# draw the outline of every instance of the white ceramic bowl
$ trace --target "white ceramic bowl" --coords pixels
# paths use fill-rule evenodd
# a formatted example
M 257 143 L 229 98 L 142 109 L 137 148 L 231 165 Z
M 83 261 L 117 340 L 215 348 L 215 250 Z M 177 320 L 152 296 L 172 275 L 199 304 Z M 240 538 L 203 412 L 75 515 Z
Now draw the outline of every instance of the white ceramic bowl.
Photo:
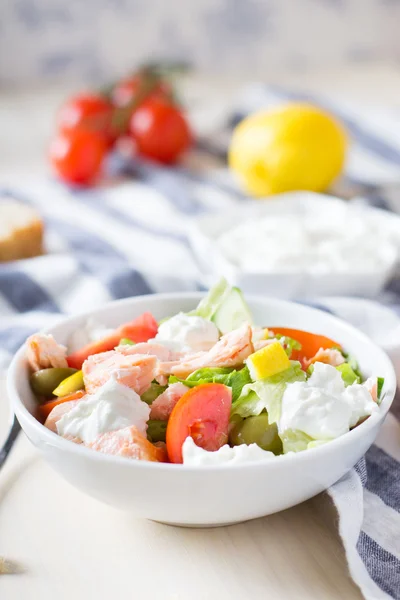
M 352 205 L 338 198 L 309 192 L 295 192 L 277 195 L 266 200 L 259 200 L 232 207 L 228 210 L 203 214 L 192 218 L 190 229 L 190 242 L 202 272 L 204 283 L 209 287 L 223 276 L 227 278 L 231 284 L 239 287 L 247 294 L 267 294 L 286 299 L 296 299 L 327 295 L 340 295 L 370 297 L 376 297 L 394 274 L 400 249 L 400 218 L 395 214 L 368 206 Z M 355 220 L 360 214 L 369 218 L 397 246 L 398 250 L 387 254 L 385 265 L 373 271 L 367 271 L 312 273 L 298 270 L 279 272 L 247 272 L 229 260 L 220 249 L 216 241 L 220 235 L 238 224 L 251 218 L 278 216 L 306 215 L 311 220 L 316 216 L 334 217 L 349 210 Z
M 318 494 L 336 481 L 358 461 L 373 442 L 393 399 L 396 386 L 396 379 L 392 364 L 384 352 L 356 329 L 330 315 L 312 308 L 268 298 L 248 298 L 256 323 L 306 329 L 329 336 L 339 342 L 358 359 L 363 373 L 367 375 L 376 374 L 385 378 L 384 397 L 379 411 L 354 430 L 323 446 L 294 455 L 288 455 L 263 463 L 225 466 L 199 467 L 136 461 L 102 454 L 65 440 L 47 429 L 33 417 L 36 403 L 30 388 L 24 346 L 18 351 L 8 372 L 8 390 L 13 408 L 26 434 L 47 460 L 65 479 L 84 492 L 110 505 L 156 521 L 189 526 L 214 526 L 243 521 L 270 514 L 287 508 Z M 148 310 L 158 319 L 178 312 L 191 310 L 199 301 L 201 294 L 184 293 L 138 297 L 111 303 L 91 313 L 99 321 L 108 326 L 116 326 Z M 66 343 L 70 334 L 82 325 L 89 314 L 66 319 L 49 330 L 60 343 Z

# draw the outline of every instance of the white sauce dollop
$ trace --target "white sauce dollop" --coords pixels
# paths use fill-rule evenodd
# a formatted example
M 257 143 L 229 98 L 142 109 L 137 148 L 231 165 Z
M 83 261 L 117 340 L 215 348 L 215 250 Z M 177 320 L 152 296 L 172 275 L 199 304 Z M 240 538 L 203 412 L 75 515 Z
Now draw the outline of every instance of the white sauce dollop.
M 118 382 L 115 377 L 111 377 L 98 391 L 81 400 L 57 422 L 57 430 L 59 435 L 76 437 L 87 443 L 93 442 L 100 434 L 121 429 L 130 426 L 135 426 L 140 432 L 145 434 L 150 413 L 150 406 L 141 400 L 139 395 L 132 389 Z
M 305 382 L 297 382 L 287 385 L 282 401 L 281 414 L 278 426 L 279 432 L 283 433 L 287 430 L 299 430 L 316 440 L 326 440 L 333 439 L 347 432 L 362 419 L 379 410 L 378 404 L 373 401 L 370 393 L 364 384 L 354 384 L 345 388 L 340 372 L 331 365 L 317 362 L 314 366 L 314 370 L 310 378 Z
M 198 316 L 192 316 L 182 313 L 177 314 L 160 325 L 156 337 L 153 339 L 158 343 L 164 345 L 174 350 L 189 352 L 207 351 L 219 340 L 219 332 L 216 326 L 211 322 Z
M 222 446 L 218 451 L 208 451 L 197 446 L 191 437 L 187 437 L 182 447 L 183 464 L 194 466 L 225 464 L 252 463 L 276 458 L 272 452 L 266 451 L 261 448 L 255 443 L 248 445 L 242 445 L 231 447 L 227 445 Z
M 399 256 L 399 249 L 393 236 L 379 228 L 374 217 L 354 208 L 335 211 L 324 211 L 321 207 L 321 213 L 313 214 L 286 214 L 255 218 L 247 220 L 221 234 L 217 240 L 217 245 L 224 256 L 231 262 L 247 272 L 305 272 L 317 274 L 328 273 L 356 273 L 374 272 L 383 268 L 390 268 Z

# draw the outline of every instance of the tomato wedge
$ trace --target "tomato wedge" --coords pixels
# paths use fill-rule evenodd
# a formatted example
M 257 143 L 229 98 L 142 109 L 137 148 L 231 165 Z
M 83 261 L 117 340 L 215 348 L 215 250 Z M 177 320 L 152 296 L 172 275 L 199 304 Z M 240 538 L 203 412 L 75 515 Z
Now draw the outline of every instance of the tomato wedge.
M 53 400 L 50 400 L 39 406 L 39 413 L 45 421 L 46 419 L 54 408 L 59 405 L 71 401 L 80 399 L 87 393 L 83 390 L 81 390 L 72 393 L 62 397 L 57 398 Z
M 321 349 L 341 348 L 340 344 L 324 336 L 301 330 L 278 327 L 268 327 L 268 330 L 276 334 L 287 336 L 299 342 L 302 346 L 302 350 L 295 350 L 292 352 L 291 359 L 299 361 L 304 367 L 304 361 L 313 358 L 317 352 Z
M 197 445 L 208 451 L 216 451 L 228 441 L 228 428 L 232 399 L 232 392 L 230 388 L 222 384 L 213 383 L 203 384 L 192 388 L 182 396 L 175 406 L 169 419 L 166 434 L 167 451 L 170 461 L 174 463 L 182 463 L 182 445 L 187 437 L 191 436 Z
M 121 326 L 108 336 L 96 342 L 90 343 L 67 357 L 67 361 L 69 366 L 80 370 L 83 363 L 89 356 L 114 349 L 119 343 L 122 338 L 127 338 L 136 343 L 145 342 L 154 337 L 158 330 L 158 326 L 157 322 L 151 314 L 147 312 L 138 317 L 132 321 Z

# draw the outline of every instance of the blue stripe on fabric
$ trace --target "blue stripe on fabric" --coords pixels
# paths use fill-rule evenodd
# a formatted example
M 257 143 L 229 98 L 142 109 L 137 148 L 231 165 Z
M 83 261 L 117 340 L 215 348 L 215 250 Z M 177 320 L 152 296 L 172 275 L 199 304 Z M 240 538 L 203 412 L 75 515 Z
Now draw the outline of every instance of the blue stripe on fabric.
M 363 487 L 365 487 L 367 482 L 368 477 L 367 468 L 366 464 L 365 457 L 362 457 L 357 464 L 356 464 L 354 468 L 360 479 Z
M 373 493 L 379 496 L 385 504 L 398 512 L 400 511 L 400 463 L 390 456 L 375 444 L 368 451 L 365 456 L 366 460 L 367 476 L 366 488 Z
M 400 562 L 396 557 L 389 553 L 364 532 L 362 530 L 357 543 L 357 550 L 361 557 L 369 574 L 376 584 L 387 594 L 395 600 L 400 600 Z
M 5 349 L 12 353 L 16 352 L 17 349 L 25 342 L 27 338 L 38 330 L 38 327 L 31 326 L 33 327 L 12 326 L 14 327 L 9 327 L 0 331 L 0 347 Z
M 212 188 L 217 189 L 231 196 L 235 196 L 239 200 L 247 199 L 248 197 L 239 190 L 222 182 L 211 179 L 206 177 L 202 175 L 198 175 L 183 168 L 179 166 L 178 173 L 183 175 L 193 182 L 207 186 Z
M 392 292 L 394 294 L 399 298 L 400 298 L 400 279 L 396 277 L 392 278 L 386 287 L 386 291 Z
M 378 186 L 371 185 L 367 185 L 362 182 L 350 177 L 346 176 L 346 178 L 350 185 L 355 187 L 357 191 L 356 193 L 365 196 L 366 204 L 373 207 L 392 212 L 391 206 L 386 198 L 382 194 L 382 189 Z
M 13 266 L 8 265 L 0 268 L 0 292 L 16 311 L 21 312 L 26 312 L 35 309 L 39 309 L 48 312 L 60 312 L 59 308 L 50 295 L 36 282 L 27 274 Z
M 210 140 L 198 139 L 196 142 L 196 148 L 203 152 L 216 158 L 224 162 L 227 162 L 227 149 L 224 149 L 220 146 L 215 146 Z M 233 129 L 234 127 L 233 121 L 229 120 L 228 123 L 228 127 Z M 243 120 L 243 115 L 242 117 L 240 120 Z
M 396 148 L 385 141 L 375 136 L 361 127 L 359 123 L 357 123 L 336 106 L 332 106 L 324 100 L 321 101 L 311 95 L 300 92 L 290 92 L 277 86 L 267 86 L 272 93 L 280 96 L 286 99 L 293 100 L 297 100 L 309 102 L 316 102 L 320 105 L 325 107 L 337 115 L 343 122 L 347 128 L 355 138 L 360 145 L 398 167 L 400 163 L 400 151 Z
M 118 299 L 138 295 L 154 293 L 152 289 L 140 272 L 133 268 L 124 255 L 120 253 L 111 245 L 103 239 L 89 231 L 53 218 L 48 218 L 49 223 L 61 233 L 73 251 L 74 255 L 82 270 L 93 275 L 106 286 L 113 298 Z
M 88 191 L 84 190 L 79 192 L 74 191 L 73 193 L 79 194 L 79 201 L 85 201 L 90 206 L 89 202 L 94 201 L 99 205 L 100 203 L 102 212 L 119 221 L 122 221 L 150 235 L 172 240 L 189 247 L 188 237 L 183 234 L 173 232 L 159 229 L 137 220 L 132 215 L 127 213 L 116 207 L 111 206 L 105 198 L 97 191 Z

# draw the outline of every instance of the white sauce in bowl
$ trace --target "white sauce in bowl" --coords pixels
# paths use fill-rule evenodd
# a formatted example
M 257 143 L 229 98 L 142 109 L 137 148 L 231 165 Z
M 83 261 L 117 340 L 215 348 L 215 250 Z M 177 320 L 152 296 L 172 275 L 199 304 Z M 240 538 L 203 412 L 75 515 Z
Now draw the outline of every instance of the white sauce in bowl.
M 337 213 L 291 214 L 264 216 L 247 220 L 221 234 L 217 239 L 217 246 L 225 258 L 244 271 L 251 273 L 282 273 L 305 272 L 316 274 L 335 273 L 371 273 L 392 267 L 398 258 L 398 248 L 394 240 L 376 224 L 372 216 L 363 212 L 348 208 Z

